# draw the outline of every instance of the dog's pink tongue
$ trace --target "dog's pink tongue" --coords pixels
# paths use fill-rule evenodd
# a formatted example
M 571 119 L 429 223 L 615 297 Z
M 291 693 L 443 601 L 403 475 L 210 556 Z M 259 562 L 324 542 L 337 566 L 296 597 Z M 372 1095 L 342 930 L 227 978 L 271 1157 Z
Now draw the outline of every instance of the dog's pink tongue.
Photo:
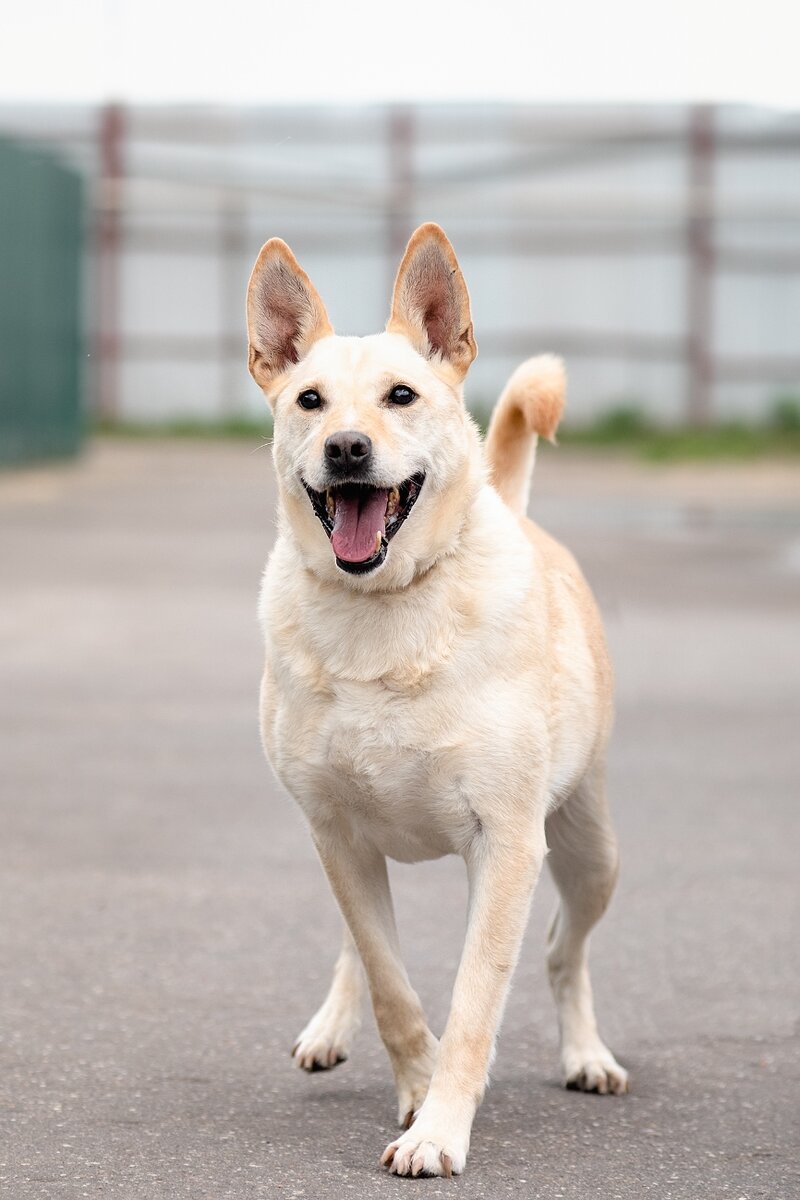
M 333 532 L 330 539 L 337 558 L 350 562 L 363 562 L 373 557 L 376 552 L 376 535 L 385 533 L 385 514 L 389 494 L 385 489 L 337 495 Z

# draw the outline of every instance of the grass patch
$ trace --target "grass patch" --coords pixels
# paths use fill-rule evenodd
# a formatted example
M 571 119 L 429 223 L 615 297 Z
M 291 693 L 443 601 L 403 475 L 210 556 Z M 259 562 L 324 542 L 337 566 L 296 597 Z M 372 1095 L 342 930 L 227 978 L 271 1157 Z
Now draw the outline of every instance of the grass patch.
M 94 432 L 103 435 L 139 439 L 168 438 L 204 439 L 244 439 L 264 441 L 272 437 L 272 421 L 268 418 L 258 420 L 246 417 L 229 417 L 221 419 L 182 418 L 158 422 L 104 421 L 94 424 Z
M 625 450 L 651 461 L 710 460 L 716 459 L 745 460 L 768 456 L 800 456 L 800 430 L 784 431 L 769 427 L 752 427 L 740 424 L 729 423 L 704 429 L 644 429 L 615 436 L 607 430 L 590 426 L 582 428 L 566 428 L 558 434 L 559 443 L 565 446 L 579 446 Z
M 767 422 L 757 425 L 740 422 L 725 422 L 702 428 L 680 427 L 661 427 L 648 420 L 640 408 L 633 406 L 621 406 L 611 409 L 590 424 L 577 427 L 564 426 L 557 437 L 561 444 L 628 450 L 650 461 L 702 460 L 709 459 L 745 460 L 767 456 L 792 456 L 800 454 L 800 401 L 793 397 L 783 397 L 777 400 Z

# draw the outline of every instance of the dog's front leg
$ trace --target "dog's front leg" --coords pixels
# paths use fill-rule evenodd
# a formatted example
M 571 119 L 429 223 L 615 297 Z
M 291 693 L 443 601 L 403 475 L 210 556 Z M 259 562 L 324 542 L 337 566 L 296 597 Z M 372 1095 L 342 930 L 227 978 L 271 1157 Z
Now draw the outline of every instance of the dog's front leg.
M 364 841 L 353 842 L 337 832 L 314 830 L 315 844 L 337 901 L 349 928 L 365 969 L 378 1029 L 391 1061 L 397 1089 L 399 1122 L 406 1128 L 424 1100 L 436 1059 L 437 1041 L 429 1029 L 418 997 L 411 985 L 401 958 L 385 857 Z
M 484 829 L 467 856 L 470 890 L 469 916 L 466 940 L 454 989 L 450 1014 L 440 1045 L 435 1071 L 424 1104 L 406 1134 L 388 1146 L 380 1161 L 399 1175 L 451 1175 L 464 1170 L 473 1118 L 484 1093 L 497 1030 L 527 920 L 531 896 L 545 854 L 544 828 L 501 840 Z

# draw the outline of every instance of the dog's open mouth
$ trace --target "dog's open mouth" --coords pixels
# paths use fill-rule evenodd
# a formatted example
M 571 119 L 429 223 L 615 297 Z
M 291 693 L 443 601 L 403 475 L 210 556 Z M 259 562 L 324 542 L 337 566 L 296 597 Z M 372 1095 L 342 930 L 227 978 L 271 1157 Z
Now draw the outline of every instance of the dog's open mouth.
M 334 486 L 323 492 L 316 491 L 303 481 L 315 512 L 330 538 L 337 564 L 344 571 L 355 574 L 367 573 L 380 565 L 385 559 L 389 542 L 407 518 L 420 493 L 425 477 L 422 472 L 389 489 L 356 483 L 345 483 Z

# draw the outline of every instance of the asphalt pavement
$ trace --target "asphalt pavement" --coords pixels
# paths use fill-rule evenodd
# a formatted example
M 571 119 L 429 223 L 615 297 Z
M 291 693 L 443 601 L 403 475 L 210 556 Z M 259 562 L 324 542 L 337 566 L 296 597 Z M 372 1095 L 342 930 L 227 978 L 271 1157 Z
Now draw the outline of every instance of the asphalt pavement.
M 633 1078 L 625 1099 L 567 1093 L 558 1084 L 555 1020 L 543 966 L 544 931 L 554 898 L 550 881 L 541 882 L 502 1032 L 491 1087 L 475 1124 L 468 1170 L 457 1180 L 406 1181 L 384 1175 L 377 1159 L 395 1132 L 391 1075 L 369 1015 L 347 1064 L 307 1077 L 290 1060 L 291 1041 L 324 995 L 339 939 L 339 920 L 301 819 L 263 763 L 255 717 L 261 653 L 254 609 L 260 574 L 273 534 L 274 483 L 268 451 L 254 443 L 105 441 L 76 465 L 10 473 L 0 479 L 0 1193 L 12 1200 L 197 1200 L 424 1196 L 628 1200 L 792 1200 L 800 1194 L 800 474 L 797 463 L 659 467 L 574 451 L 542 452 L 531 510 L 576 551 L 602 605 L 618 676 L 618 715 L 610 766 L 610 790 L 623 856 L 616 899 L 592 941 L 593 978 L 602 1032 Z M 461 864 L 451 860 L 393 871 L 401 935 L 411 975 L 437 1033 L 443 1025 L 464 928 L 465 886 Z

